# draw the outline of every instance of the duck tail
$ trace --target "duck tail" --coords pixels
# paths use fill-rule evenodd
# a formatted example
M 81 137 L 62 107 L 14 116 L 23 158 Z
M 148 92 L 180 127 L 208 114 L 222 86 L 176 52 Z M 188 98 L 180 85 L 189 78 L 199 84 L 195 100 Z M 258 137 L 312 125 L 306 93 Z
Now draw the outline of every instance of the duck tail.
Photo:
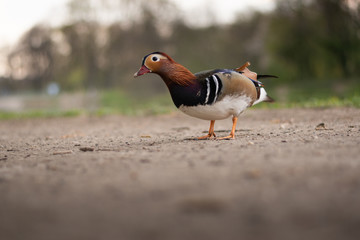
M 262 75 L 258 74 L 257 77 L 257 79 L 272 78 L 280 78 L 278 76 L 272 75 L 268 75 L 266 74 Z
M 266 94 L 266 97 L 263 101 L 263 102 L 267 102 L 272 103 L 276 101 L 271 97 L 267 95 Z
M 268 97 L 267 93 L 263 87 L 260 88 L 260 93 L 259 98 L 252 104 L 254 105 L 261 102 L 275 102 L 275 100 L 269 96 Z

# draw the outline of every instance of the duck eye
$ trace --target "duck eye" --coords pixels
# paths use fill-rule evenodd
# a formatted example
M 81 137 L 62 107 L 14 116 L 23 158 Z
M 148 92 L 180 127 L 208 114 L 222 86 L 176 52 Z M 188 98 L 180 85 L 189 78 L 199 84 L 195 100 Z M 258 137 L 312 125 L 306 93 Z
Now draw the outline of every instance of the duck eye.
M 156 62 L 159 61 L 159 58 L 155 56 L 153 56 L 152 59 L 152 61 Z

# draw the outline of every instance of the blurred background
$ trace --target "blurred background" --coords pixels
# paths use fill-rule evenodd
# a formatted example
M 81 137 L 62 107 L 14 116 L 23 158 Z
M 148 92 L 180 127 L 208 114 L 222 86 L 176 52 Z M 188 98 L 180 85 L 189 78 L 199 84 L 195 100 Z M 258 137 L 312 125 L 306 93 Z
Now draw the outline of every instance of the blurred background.
M 256 0 L 252 1 L 234 0 L 194 0 L 190 1 L 174 0 L 54 0 L 12 1 L 0 0 L 0 118 L 35 116 L 70 116 L 85 113 L 100 115 L 111 113 L 134 114 L 156 114 L 175 110 L 164 83 L 156 76 L 149 75 L 133 80 L 133 74 L 139 69 L 143 56 L 154 51 L 164 51 L 193 72 L 214 68 L 235 68 L 250 60 L 252 70 L 259 73 L 276 75 L 280 78 L 263 80 L 270 95 L 278 101 L 275 105 L 264 104 L 259 107 L 295 107 L 360 106 L 360 0 Z

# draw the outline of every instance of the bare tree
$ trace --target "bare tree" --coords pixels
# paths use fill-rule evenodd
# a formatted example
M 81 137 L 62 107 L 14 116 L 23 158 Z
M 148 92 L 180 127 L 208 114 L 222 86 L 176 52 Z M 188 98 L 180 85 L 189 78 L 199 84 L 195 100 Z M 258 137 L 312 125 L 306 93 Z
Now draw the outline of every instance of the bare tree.
M 13 52 L 8 57 L 9 66 L 11 70 L 11 77 L 16 80 L 26 80 L 36 89 L 41 89 L 52 76 L 52 72 L 54 64 L 54 51 L 51 36 L 51 31 L 48 27 L 40 26 L 35 26 L 26 33 L 22 38 L 20 42 Z

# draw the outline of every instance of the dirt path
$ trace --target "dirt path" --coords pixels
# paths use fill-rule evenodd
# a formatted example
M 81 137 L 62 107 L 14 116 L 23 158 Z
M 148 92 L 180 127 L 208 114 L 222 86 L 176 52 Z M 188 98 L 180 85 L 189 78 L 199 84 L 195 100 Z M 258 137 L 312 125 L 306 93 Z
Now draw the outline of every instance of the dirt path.
M 40 119 L 4 121 L 0 122 L 0 240 L 22 239 L 46 240 L 147 239 L 182 240 L 186 239 L 207 240 L 232 239 L 318 239 L 360 239 L 360 109 L 293 109 L 289 110 L 248 110 L 239 120 L 235 141 L 193 141 L 186 138 L 203 135 L 208 128 L 208 122 L 191 118 L 181 114 L 140 118 L 116 116 L 97 118 Z M 226 136 L 231 126 L 231 119 L 216 122 L 215 129 L 220 136 Z M 325 123 L 325 128 L 315 129 L 319 123 Z

